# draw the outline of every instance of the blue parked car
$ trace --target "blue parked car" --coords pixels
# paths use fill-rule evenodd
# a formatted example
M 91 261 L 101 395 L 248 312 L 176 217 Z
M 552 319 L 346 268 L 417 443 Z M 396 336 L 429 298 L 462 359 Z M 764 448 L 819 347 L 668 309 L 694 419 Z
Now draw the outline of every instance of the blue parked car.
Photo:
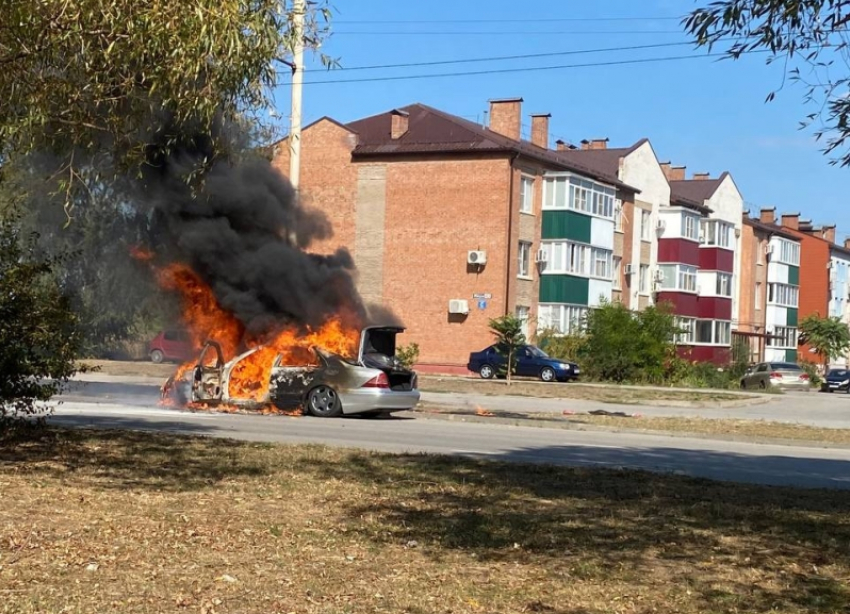
M 575 380 L 579 377 L 580 370 L 577 364 L 552 358 L 534 345 L 525 345 L 519 347 L 515 375 L 537 377 L 546 382 Z M 471 353 L 467 367 L 471 371 L 477 373 L 484 379 L 491 379 L 497 376 L 506 364 L 506 357 L 498 351 L 497 346 L 493 345 L 481 351 Z

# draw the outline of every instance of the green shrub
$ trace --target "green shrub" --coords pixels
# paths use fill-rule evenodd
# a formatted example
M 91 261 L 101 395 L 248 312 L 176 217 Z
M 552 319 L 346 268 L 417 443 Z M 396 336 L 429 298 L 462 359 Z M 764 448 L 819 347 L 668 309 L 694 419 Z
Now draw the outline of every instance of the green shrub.
M 585 335 L 562 335 L 551 329 L 545 329 L 537 332 L 536 341 L 537 346 L 551 357 L 562 360 L 579 363 L 582 367 L 580 356 L 586 341 Z
M 410 344 L 398 347 L 396 351 L 396 357 L 402 364 L 405 368 L 410 369 L 418 362 L 420 351 L 417 343 L 410 343 Z

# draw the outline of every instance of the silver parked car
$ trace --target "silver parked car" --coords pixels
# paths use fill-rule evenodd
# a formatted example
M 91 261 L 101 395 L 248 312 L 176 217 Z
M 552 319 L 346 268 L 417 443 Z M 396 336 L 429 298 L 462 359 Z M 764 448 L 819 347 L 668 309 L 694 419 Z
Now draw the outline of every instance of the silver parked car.
M 810 378 L 798 364 L 786 362 L 767 362 L 757 364 L 749 368 L 740 381 L 741 388 L 748 389 L 784 388 L 810 390 Z
M 225 363 L 220 345 L 213 340 L 206 343 L 191 374 L 191 382 L 182 382 L 182 386 L 171 386 L 185 402 L 247 406 L 269 402 L 282 409 L 304 408 L 305 413 L 321 417 L 333 417 L 352 414 L 378 414 L 413 409 L 420 399 L 416 374 L 402 366 L 396 357 L 396 336 L 405 329 L 398 327 L 367 327 L 361 333 L 358 355 L 352 358 L 345 358 L 318 348 L 302 353 L 298 365 L 282 364 L 282 355 L 275 356 L 271 369 L 268 398 L 261 401 L 247 401 L 230 389 L 230 375 L 241 361 L 259 349 L 253 349 Z

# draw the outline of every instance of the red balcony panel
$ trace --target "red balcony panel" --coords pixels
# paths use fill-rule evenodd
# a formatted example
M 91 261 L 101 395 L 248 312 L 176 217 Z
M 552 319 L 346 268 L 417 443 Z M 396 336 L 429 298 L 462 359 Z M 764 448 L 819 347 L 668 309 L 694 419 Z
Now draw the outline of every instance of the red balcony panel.
M 721 366 L 731 363 L 731 348 L 722 346 L 677 346 L 677 355 L 682 359 L 694 362 L 707 362 Z
M 731 298 L 710 297 L 700 296 L 697 302 L 697 317 L 702 319 L 723 320 L 730 321 L 732 318 L 732 302 Z
M 702 270 L 714 270 L 731 273 L 734 273 L 734 252 L 726 249 L 714 247 L 701 247 L 699 250 L 699 265 Z
M 679 316 L 688 317 L 699 317 L 699 307 L 697 295 L 679 292 L 662 291 L 657 293 L 656 304 L 670 303 L 674 314 Z
M 698 243 L 690 240 L 682 239 L 659 239 L 658 244 L 658 263 L 680 263 L 695 266 L 699 266 L 700 262 L 700 249 Z

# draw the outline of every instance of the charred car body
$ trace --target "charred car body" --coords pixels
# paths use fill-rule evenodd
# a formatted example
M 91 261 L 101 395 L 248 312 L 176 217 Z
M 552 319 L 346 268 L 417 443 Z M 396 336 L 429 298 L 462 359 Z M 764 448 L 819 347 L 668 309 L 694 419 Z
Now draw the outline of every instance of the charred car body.
M 222 403 L 243 406 L 270 403 L 283 410 L 303 408 L 306 413 L 321 417 L 333 417 L 352 414 L 378 414 L 412 409 L 420 399 L 416 373 L 403 367 L 396 357 L 396 336 L 405 329 L 398 327 L 366 327 L 361 333 L 357 357 L 345 358 L 317 347 L 301 353 L 298 365 L 284 364 L 282 354 L 276 355 L 272 364 L 267 398 L 249 401 L 231 390 L 231 376 L 243 361 L 262 348 L 256 348 L 244 353 L 228 362 L 224 361 L 221 346 L 213 340 L 206 343 L 188 380 L 184 380 L 169 388 L 181 402 L 213 405 Z

